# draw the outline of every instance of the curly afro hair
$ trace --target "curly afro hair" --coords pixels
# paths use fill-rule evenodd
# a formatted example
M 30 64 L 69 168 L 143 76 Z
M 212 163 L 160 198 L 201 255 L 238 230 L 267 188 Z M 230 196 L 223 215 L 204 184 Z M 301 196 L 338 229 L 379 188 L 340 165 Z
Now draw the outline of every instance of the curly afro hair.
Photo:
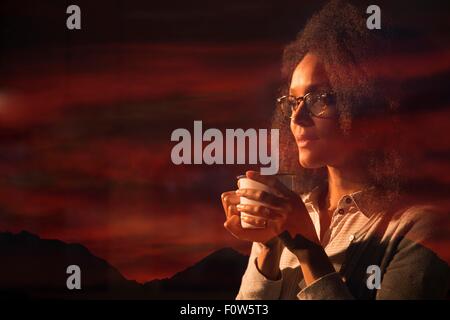
M 286 94 L 294 69 L 308 52 L 313 52 L 319 57 L 325 68 L 332 88 L 336 95 L 340 128 L 345 135 L 351 132 L 357 119 L 382 119 L 395 135 L 396 118 L 390 116 L 396 114 L 399 103 L 399 86 L 388 79 L 382 79 L 377 76 L 374 61 L 381 55 L 391 51 L 392 35 L 387 32 L 388 28 L 383 23 L 383 30 L 369 30 L 366 25 L 366 7 L 353 5 L 348 1 L 337 0 L 328 2 L 319 12 L 310 19 L 294 41 L 285 47 L 282 63 L 282 72 L 285 84 L 280 89 L 280 95 Z M 392 139 L 379 137 L 376 126 L 367 126 L 362 132 L 362 139 L 367 142 L 368 171 L 371 178 L 370 185 L 374 185 L 385 194 L 388 200 L 394 200 L 399 194 L 401 182 L 400 171 L 402 159 L 398 153 Z M 314 186 L 327 182 L 327 168 L 309 169 L 301 167 L 298 161 L 298 151 L 288 123 L 277 108 L 272 120 L 272 128 L 280 129 L 280 167 L 282 171 L 295 173 L 297 177 L 296 191 L 302 193 L 310 191 Z M 375 139 L 383 139 L 375 148 L 371 142 Z

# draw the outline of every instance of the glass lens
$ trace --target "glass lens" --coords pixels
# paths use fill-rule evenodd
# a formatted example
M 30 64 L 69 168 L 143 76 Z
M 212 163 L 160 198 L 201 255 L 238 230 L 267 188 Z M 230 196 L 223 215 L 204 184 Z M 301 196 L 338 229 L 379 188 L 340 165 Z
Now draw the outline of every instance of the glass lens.
M 309 111 L 313 115 L 317 117 L 322 117 L 324 118 L 333 117 L 337 115 L 333 94 L 329 93 L 310 93 L 305 95 L 303 99 L 305 105 L 305 109 Z M 287 118 L 291 118 L 293 112 L 297 110 L 299 106 L 299 102 L 297 97 L 291 96 L 284 96 L 278 99 L 278 103 L 283 113 Z
M 319 117 L 332 117 L 336 115 L 336 110 L 330 95 L 322 93 L 323 94 L 319 94 L 309 95 L 306 100 L 305 98 L 305 102 L 308 108 L 314 116 Z
M 292 96 L 286 96 L 279 99 L 279 104 L 281 108 L 283 113 L 286 117 L 290 118 L 292 114 L 292 111 L 296 108 L 297 104 L 296 98 Z

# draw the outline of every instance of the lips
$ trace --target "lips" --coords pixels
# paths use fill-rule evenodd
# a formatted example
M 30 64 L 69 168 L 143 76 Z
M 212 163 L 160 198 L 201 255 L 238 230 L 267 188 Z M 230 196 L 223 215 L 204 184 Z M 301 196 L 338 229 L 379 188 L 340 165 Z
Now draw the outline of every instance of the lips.
M 312 142 L 316 140 L 318 140 L 318 138 L 310 136 L 305 135 L 301 135 L 297 137 L 296 138 L 297 146 L 301 148 L 306 148 L 311 145 Z
M 296 139 L 297 143 L 302 142 L 317 140 L 318 140 L 318 138 L 310 136 L 300 135 L 302 136 L 296 137 Z

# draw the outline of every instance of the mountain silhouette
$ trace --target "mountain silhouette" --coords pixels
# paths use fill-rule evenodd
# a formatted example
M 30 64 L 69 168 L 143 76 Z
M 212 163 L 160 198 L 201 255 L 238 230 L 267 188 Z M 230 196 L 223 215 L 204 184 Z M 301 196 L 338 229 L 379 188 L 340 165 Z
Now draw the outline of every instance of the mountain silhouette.
M 86 248 L 79 244 L 70 244 L 57 240 L 43 239 L 25 231 L 15 234 L 7 232 L 0 233 L 0 298 L 9 298 L 44 299 L 48 298 L 67 299 L 234 299 L 237 293 L 242 275 L 249 258 L 230 248 L 219 249 L 192 266 L 167 279 L 155 280 L 142 284 L 127 279 L 121 275 L 119 271 L 104 260 L 95 256 Z M 76 265 L 80 267 L 81 273 L 81 290 L 69 290 L 66 285 L 67 278 L 71 275 L 65 272 L 70 265 Z
M 166 299 L 234 299 L 237 293 L 241 279 L 247 265 L 248 257 L 241 254 L 230 248 L 224 248 L 213 253 L 192 266 L 176 274 L 169 279 L 157 280 L 152 281 L 145 284 L 146 291 L 150 293 L 157 298 Z

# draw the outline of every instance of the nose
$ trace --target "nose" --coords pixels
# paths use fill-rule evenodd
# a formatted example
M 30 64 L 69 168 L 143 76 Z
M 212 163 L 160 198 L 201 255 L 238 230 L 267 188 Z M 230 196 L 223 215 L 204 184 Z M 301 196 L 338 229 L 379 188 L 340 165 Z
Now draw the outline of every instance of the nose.
M 296 111 L 293 111 L 291 118 L 294 123 L 301 126 L 306 127 L 313 126 L 314 124 L 313 120 L 309 112 L 305 106 L 303 101 L 301 101 Z

